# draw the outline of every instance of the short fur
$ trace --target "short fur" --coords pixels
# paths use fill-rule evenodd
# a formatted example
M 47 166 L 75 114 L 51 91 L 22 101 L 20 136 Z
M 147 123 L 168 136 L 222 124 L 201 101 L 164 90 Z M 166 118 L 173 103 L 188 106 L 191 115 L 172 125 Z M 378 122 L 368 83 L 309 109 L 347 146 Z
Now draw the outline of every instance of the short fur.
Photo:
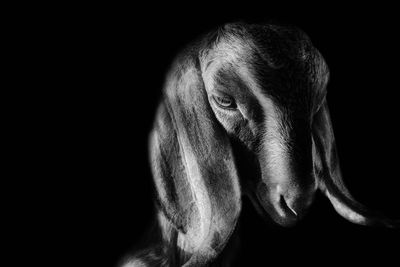
M 172 66 L 167 78 L 163 92 L 163 97 L 158 109 L 153 130 L 150 135 L 150 158 L 158 199 L 158 220 L 162 235 L 162 241 L 159 245 L 136 254 L 123 266 L 202 266 L 212 263 L 222 251 L 235 229 L 240 212 L 242 195 L 249 196 L 262 216 L 266 214 L 281 226 L 291 226 L 304 216 L 313 199 L 314 194 L 318 189 L 325 193 L 339 214 L 353 223 L 368 225 L 398 226 L 398 222 L 394 222 L 365 208 L 350 195 L 342 181 L 326 96 L 326 89 L 329 78 L 329 70 L 322 56 L 313 46 L 307 35 L 297 28 L 277 25 L 257 25 L 240 23 L 226 25 L 204 36 L 182 52 Z M 252 166 L 252 177 L 245 177 L 236 164 L 245 153 Z M 226 102 L 233 103 L 233 107 L 224 107 L 221 98 Z M 241 150 L 243 154 L 234 153 Z

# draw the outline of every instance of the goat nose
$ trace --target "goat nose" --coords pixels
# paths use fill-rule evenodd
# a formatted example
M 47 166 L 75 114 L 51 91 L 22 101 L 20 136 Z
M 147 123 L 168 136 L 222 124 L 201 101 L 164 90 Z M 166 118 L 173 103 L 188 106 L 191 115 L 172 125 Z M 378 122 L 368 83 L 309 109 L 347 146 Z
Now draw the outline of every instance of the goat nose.
M 257 196 L 264 209 L 269 213 L 272 219 L 280 225 L 288 227 L 293 226 L 305 215 L 307 209 L 312 201 L 313 192 L 295 187 L 285 186 L 281 185 L 269 186 L 262 182 L 258 187 Z
M 298 212 L 291 206 L 288 203 L 285 199 L 283 195 L 280 195 L 279 201 L 275 204 L 275 209 L 278 214 L 279 214 L 280 218 L 280 220 L 282 220 L 286 226 L 291 226 L 296 224 L 299 219 Z
M 280 197 L 279 204 L 282 210 L 284 210 L 287 215 L 294 216 L 298 217 L 298 212 L 294 207 L 293 202 L 288 202 L 282 194 Z
M 314 190 L 310 189 L 298 190 L 290 190 L 284 193 L 282 192 L 281 194 L 279 203 L 281 208 L 286 211 L 286 212 L 296 216 L 299 219 L 303 217 L 306 211 L 310 205 L 312 201 L 314 193 L 313 194 Z

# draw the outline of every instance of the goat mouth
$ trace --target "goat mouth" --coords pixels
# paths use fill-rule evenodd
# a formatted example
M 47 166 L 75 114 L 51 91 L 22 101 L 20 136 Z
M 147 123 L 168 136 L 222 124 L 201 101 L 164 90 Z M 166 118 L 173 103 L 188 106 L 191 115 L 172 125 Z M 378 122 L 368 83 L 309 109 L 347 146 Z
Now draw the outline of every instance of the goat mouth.
M 269 224 L 276 224 L 275 220 L 274 220 L 262 203 L 262 202 L 258 196 L 257 193 L 251 193 L 247 195 L 253 205 L 253 206 L 259 215 Z

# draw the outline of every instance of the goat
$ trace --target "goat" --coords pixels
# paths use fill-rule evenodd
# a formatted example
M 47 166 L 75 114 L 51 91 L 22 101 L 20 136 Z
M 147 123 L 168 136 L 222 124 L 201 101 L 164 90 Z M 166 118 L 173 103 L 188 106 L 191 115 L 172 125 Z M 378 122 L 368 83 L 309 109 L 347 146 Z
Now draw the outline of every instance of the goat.
M 297 28 L 277 25 L 258 25 L 232 22 L 206 35 L 185 49 L 177 58 L 167 76 L 162 98 L 157 111 L 154 126 L 149 139 L 150 160 L 157 194 L 158 211 L 157 216 L 163 242 L 157 247 L 141 253 L 128 260 L 123 266 L 203 266 L 212 263 L 222 251 L 235 229 L 241 209 L 242 194 L 248 196 L 261 215 L 270 217 L 278 225 L 289 227 L 294 225 L 305 215 L 313 200 L 317 189 L 325 194 L 339 214 L 351 222 L 363 225 L 380 225 L 388 227 L 398 227 L 398 223 L 365 208 L 353 198 L 343 183 L 327 101 L 328 66 L 307 35 Z M 243 177 L 236 163 L 244 155 L 252 164 L 254 177 Z M 234 147 L 240 147 L 243 155 L 236 154 Z

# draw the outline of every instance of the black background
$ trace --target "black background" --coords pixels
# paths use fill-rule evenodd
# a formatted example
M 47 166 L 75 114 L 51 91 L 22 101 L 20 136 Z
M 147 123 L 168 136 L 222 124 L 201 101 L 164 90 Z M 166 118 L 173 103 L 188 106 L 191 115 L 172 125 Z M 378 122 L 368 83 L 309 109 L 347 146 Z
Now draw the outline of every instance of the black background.
M 147 137 L 152 124 L 165 73 L 177 52 L 186 44 L 201 34 L 223 23 L 243 20 L 252 22 L 273 20 L 293 24 L 304 30 L 325 58 L 331 71 L 331 78 L 328 88 L 328 100 L 344 179 L 353 196 L 361 202 L 392 217 L 400 218 L 400 200 L 398 182 L 398 97 L 399 63 L 398 19 L 389 8 L 375 7 L 297 6 L 273 7 L 267 3 L 249 8 L 234 5 L 221 7 L 199 4 L 181 10 L 177 7 L 165 7 L 155 4 L 152 8 L 93 6 L 79 13 L 79 20 L 72 14 L 65 17 L 60 42 L 63 47 L 60 51 L 66 63 L 62 71 L 60 103 L 64 112 L 56 119 L 60 123 L 56 133 L 60 133 L 55 149 L 62 154 L 56 162 L 51 194 L 62 201 L 53 207 L 57 215 L 54 220 L 63 224 L 54 230 L 55 239 L 68 243 L 68 248 L 61 251 L 62 258 L 69 258 L 73 250 L 83 257 L 74 263 L 81 263 L 85 257 L 91 266 L 113 266 L 125 255 L 130 252 L 144 239 L 153 222 L 153 190 L 147 151 Z M 398 263 L 399 237 L 394 230 L 368 228 L 351 224 L 336 214 L 328 201 L 323 196 L 318 196 L 308 216 L 296 228 L 286 229 L 266 225 L 254 212 L 251 205 L 245 199 L 241 226 L 243 251 L 240 255 L 247 259 L 247 266 L 256 266 L 273 261 L 284 266 L 294 264 L 308 264 L 312 265 L 376 263 L 385 266 Z

